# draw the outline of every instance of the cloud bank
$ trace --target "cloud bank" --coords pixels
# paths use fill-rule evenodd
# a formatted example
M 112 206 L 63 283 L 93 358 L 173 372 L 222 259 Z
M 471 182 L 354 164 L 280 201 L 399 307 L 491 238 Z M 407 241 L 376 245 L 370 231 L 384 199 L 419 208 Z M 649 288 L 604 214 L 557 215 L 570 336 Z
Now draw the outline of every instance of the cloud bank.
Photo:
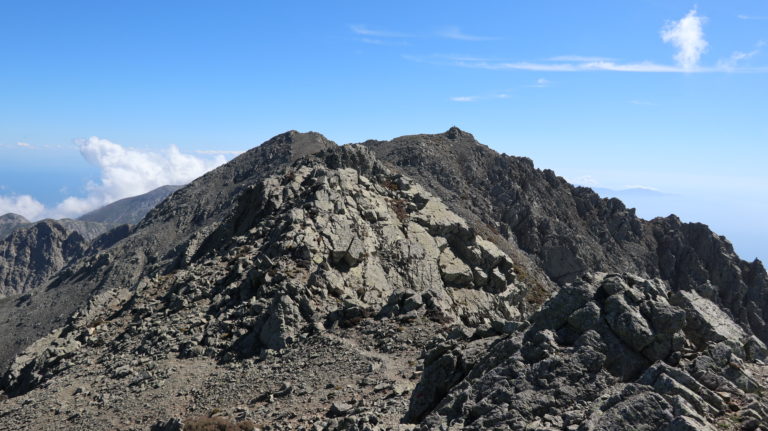
M 86 196 L 69 196 L 53 208 L 48 208 L 30 196 L 0 196 L 0 214 L 14 212 L 33 220 L 45 217 L 58 218 L 78 216 L 123 198 L 139 195 L 165 185 L 179 185 L 187 183 L 227 161 L 222 153 L 210 158 L 203 158 L 183 153 L 174 145 L 165 150 L 157 152 L 127 148 L 99 137 L 92 137 L 77 142 L 80 153 L 87 162 L 99 168 L 100 174 L 99 180 L 86 183 Z
M 28 219 L 33 220 L 37 219 L 45 210 L 45 206 L 29 195 L 12 195 L 10 196 L 0 196 L 0 215 L 8 213 L 13 213 L 21 215 Z

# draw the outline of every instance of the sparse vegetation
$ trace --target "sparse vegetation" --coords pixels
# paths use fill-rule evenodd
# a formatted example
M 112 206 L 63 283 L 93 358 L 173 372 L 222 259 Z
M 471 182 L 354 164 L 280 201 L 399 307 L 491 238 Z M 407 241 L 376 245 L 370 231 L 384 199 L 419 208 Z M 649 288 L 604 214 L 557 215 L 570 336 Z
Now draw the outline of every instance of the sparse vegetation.
M 183 431 L 254 431 L 258 429 L 251 421 L 244 421 L 235 423 L 225 418 L 219 417 L 201 417 L 186 420 L 184 424 Z
M 524 300 L 534 308 L 537 308 L 546 302 L 549 298 L 550 294 L 546 288 L 521 265 L 516 262 L 513 266 L 513 270 L 516 275 L 518 280 L 527 286 L 527 290 L 525 295 Z
M 406 203 L 402 198 L 398 198 L 390 201 L 391 206 L 397 217 L 400 222 L 404 222 L 408 220 L 409 216 L 406 207 Z
M 381 182 L 382 186 L 387 189 L 391 191 L 399 191 L 400 189 L 400 185 L 395 182 L 389 179 L 386 179 Z

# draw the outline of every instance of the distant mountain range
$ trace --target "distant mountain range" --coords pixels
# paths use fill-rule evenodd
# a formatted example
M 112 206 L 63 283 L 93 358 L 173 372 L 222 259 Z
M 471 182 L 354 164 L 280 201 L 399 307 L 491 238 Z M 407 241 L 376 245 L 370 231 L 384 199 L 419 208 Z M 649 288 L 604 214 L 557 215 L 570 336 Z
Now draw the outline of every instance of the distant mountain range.
M 183 186 L 166 185 L 144 194 L 119 200 L 84 215 L 76 219 L 62 219 L 54 220 L 68 230 L 78 232 L 89 242 L 114 227 L 124 224 L 136 224 L 153 208 L 164 199 Z M 0 241 L 16 229 L 29 226 L 34 224 L 19 214 L 8 213 L 0 216 Z
M 618 198 L 639 197 L 656 197 L 669 196 L 669 194 L 653 189 L 642 187 L 630 187 L 622 189 L 611 189 L 607 188 L 593 187 L 592 189 L 602 197 L 614 197 Z
M 171 194 L 183 186 L 173 185 L 166 185 L 153 190 L 147 193 L 138 196 L 122 199 L 86 214 L 77 219 L 81 221 L 103 223 L 114 226 L 124 224 L 136 224 L 152 209 L 159 203 Z
M 180 186 L 164 186 L 142 195 L 120 200 L 83 216 L 76 220 L 71 219 L 47 220 L 32 222 L 17 214 L 7 214 L 0 216 L 0 298 L 13 294 L 23 294 L 40 284 L 71 261 L 82 257 L 92 241 L 100 244 L 110 239 L 107 233 L 121 225 L 138 223 L 148 212 L 169 195 L 180 188 Z
M 29 225 L 30 223 L 27 219 L 20 215 L 11 213 L 8 213 L 4 215 L 0 215 L 0 241 L 6 237 L 17 228 L 21 226 Z

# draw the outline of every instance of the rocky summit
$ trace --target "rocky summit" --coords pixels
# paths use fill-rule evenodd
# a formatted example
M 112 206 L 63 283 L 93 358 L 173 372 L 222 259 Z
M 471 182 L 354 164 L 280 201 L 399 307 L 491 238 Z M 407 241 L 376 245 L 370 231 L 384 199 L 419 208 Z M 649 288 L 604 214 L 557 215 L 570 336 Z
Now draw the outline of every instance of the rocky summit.
M 729 242 L 700 224 L 685 224 L 673 216 L 646 221 L 615 199 L 602 199 L 589 189 L 573 186 L 549 171 L 536 169 L 531 160 L 497 153 L 453 127 L 445 133 L 338 146 L 317 133 L 289 132 L 279 135 L 167 196 L 134 226 L 124 225 L 91 239 L 49 221 L 17 229 L 2 241 L 0 319 L 0 429 L 143 430 L 447 430 L 470 429 L 529 430 L 768 430 L 767 361 L 768 276 L 761 263 L 740 261 Z

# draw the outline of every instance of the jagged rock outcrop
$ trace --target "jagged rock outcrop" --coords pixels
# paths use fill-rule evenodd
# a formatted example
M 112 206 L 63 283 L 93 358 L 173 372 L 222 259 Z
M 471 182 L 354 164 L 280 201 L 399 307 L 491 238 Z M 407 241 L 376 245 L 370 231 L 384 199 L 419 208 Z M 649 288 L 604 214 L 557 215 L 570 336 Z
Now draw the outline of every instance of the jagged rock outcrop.
M 675 215 L 665 218 L 658 218 L 648 223 L 658 244 L 657 248 L 660 276 L 668 280 L 676 289 L 693 291 L 725 308 L 737 322 L 752 332 L 765 342 L 768 338 L 768 276 L 763 265 L 759 260 L 749 263 L 739 259 L 730 243 L 722 237 L 714 233 L 701 223 L 682 223 Z
M 20 215 L 11 213 L 8 213 L 0 216 L 0 240 L 5 239 L 8 235 L 19 227 L 30 224 L 30 223 L 27 219 Z
M 422 422 L 422 429 L 437 429 L 450 426 L 459 429 L 524 429 L 613 430 L 619 429 L 656 430 L 703 430 L 726 429 L 754 429 L 768 425 L 768 400 L 763 398 L 766 348 L 757 338 L 748 335 L 713 303 L 694 292 L 673 292 L 661 280 L 647 280 L 630 275 L 596 274 L 585 281 L 566 286 L 531 319 L 531 327 L 498 340 L 479 356 L 472 345 L 450 348 L 440 346 L 427 354 L 423 378 L 413 393 L 408 419 Z M 446 375 L 453 375 L 452 387 L 446 388 Z M 456 361 L 468 355 L 472 360 Z
M 55 221 L 46 220 L 23 228 L 17 229 L 6 238 L 0 241 L 0 297 L 18 294 L 23 294 L 41 285 L 68 263 L 82 256 L 86 247 L 86 241 L 80 234 L 70 231 Z
M 443 134 L 405 136 L 389 141 L 369 141 L 364 143 L 393 169 L 408 175 L 445 201 L 448 206 L 475 225 L 498 231 L 511 245 L 503 249 L 511 255 L 518 256 L 513 250 L 517 248 L 534 261 L 525 268 L 534 275 L 539 267 L 553 282 L 562 284 L 590 272 L 628 272 L 651 278 L 659 277 L 669 282 L 674 290 L 707 290 L 706 296 L 730 311 L 737 321 L 768 343 L 768 296 L 768 274 L 759 260 L 751 263 L 740 260 L 726 239 L 711 232 L 704 224 L 683 223 L 675 216 L 644 221 L 617 199 L 602 199 L 590 189 L 572 186 L 549 170 L 537 170 L 530 159 L 500 154 L 477 142 L 472 135 L 455 127 Z M 517 257 L 517 262 L 526 263 L 525 257 Z M 556 289 L 548 288 L 547 295 Z
M 460 214 L 501 234 L 535 259 L 537 265 L 555 282 L 568 282 L 589 271 L 617 269 L 646 274 L 654 263 L 646 256 L 649 246 L 641 221 L 617 199 L 604 200 L 588 189 L 572 186 L 549 170 L 537 170 L 530 159 L 500 154 L 476 141 L 472 135 L 455 127 L 442 134 L 405 136 L 389 141 L 368 141 L 363 144 L 373 150 L 381 160 L 426 186 Z

